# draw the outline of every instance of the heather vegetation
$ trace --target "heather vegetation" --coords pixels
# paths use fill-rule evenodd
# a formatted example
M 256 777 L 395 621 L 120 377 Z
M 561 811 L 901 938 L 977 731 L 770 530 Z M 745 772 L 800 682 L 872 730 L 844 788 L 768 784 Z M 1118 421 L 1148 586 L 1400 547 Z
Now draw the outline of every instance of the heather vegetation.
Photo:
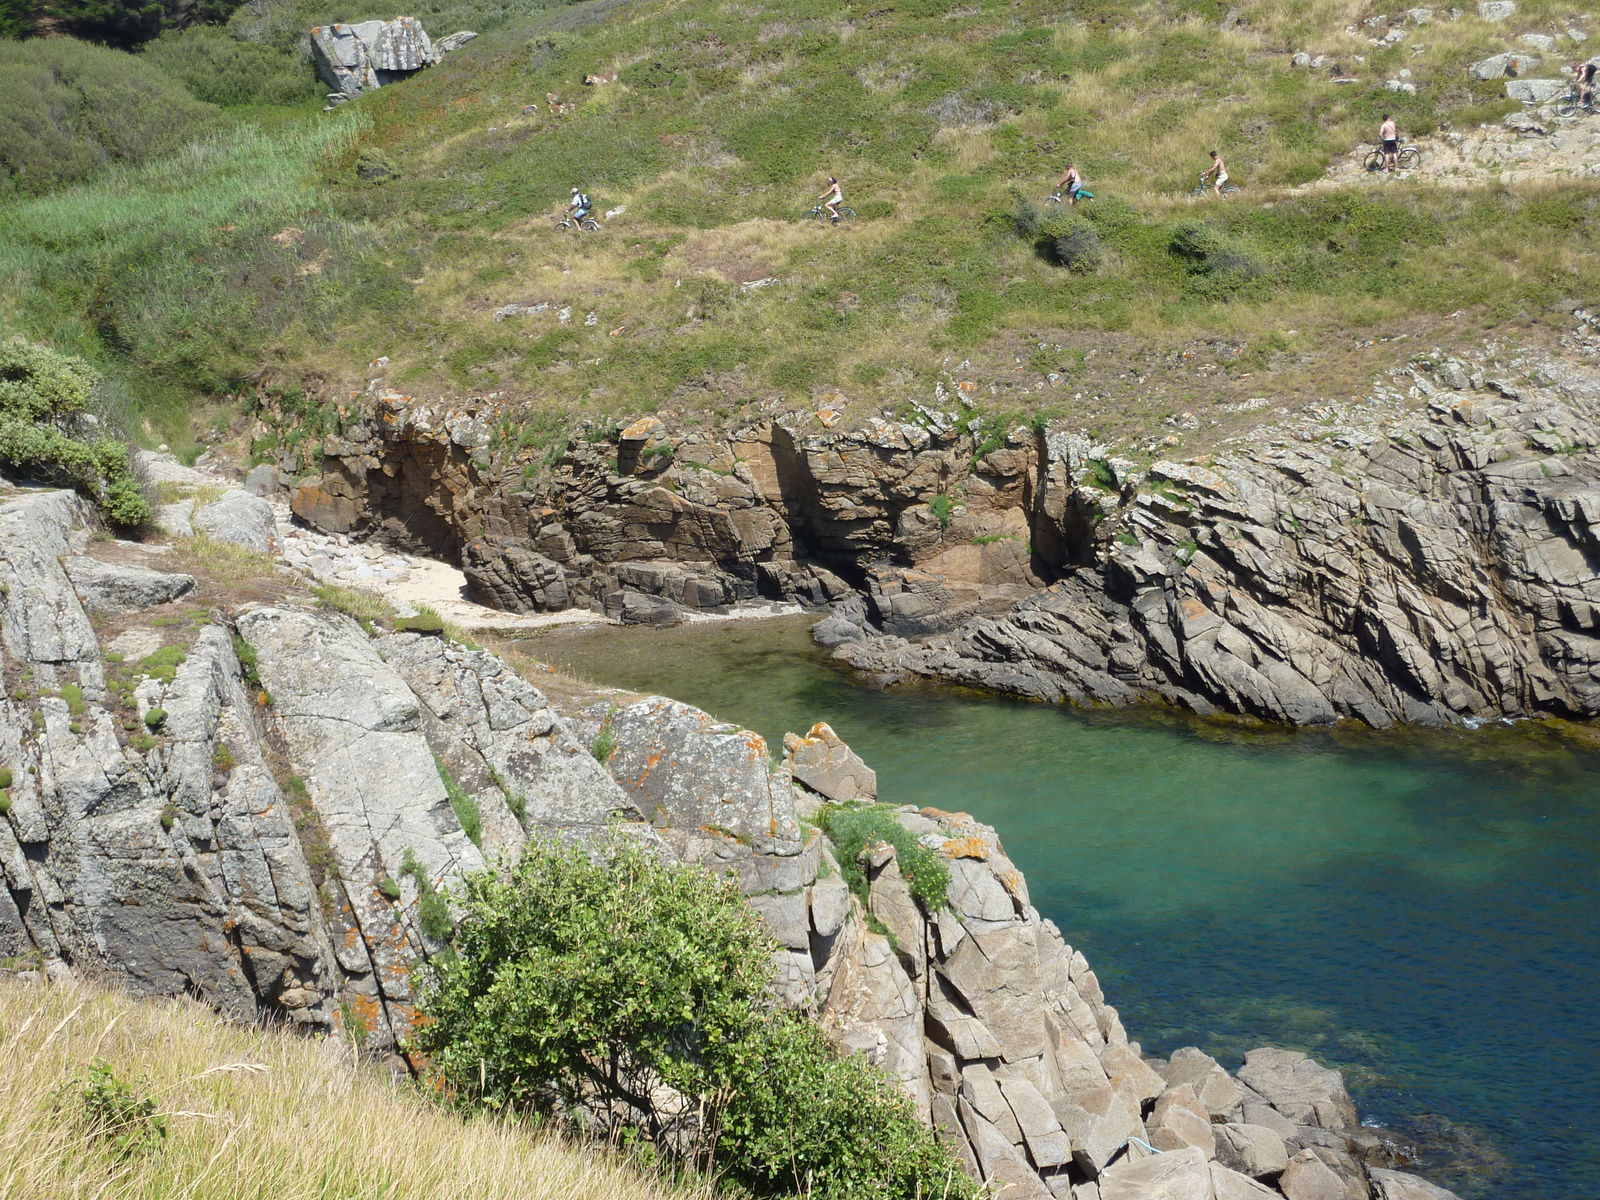
M 297 40 L 311 23 L 397 13 L 365 2 L 337 12 L 298 0 L 241 7 L 222 26 L 163 32 L 136 59 L 228 125 L 158 167 L 117 166 L 43 200 L 19 197 L 0 210 L 0 328 L 56 343 L 136 381 L 139 401 L 174 443 L 193 398 L 232 394 L 259 372 L 364 388 L 370 362 L 386 356 L 388 384 L 413 394 L 505 394 L 553 421 L 614 421 L 662 406 L 729 416 L 748 401 L 804 402 L 838 392 L 867 412 L 930 397 L 936 373 L 961 361 L 996 382 L 983 401 L 1013 413 L 1059 404 L 1028 384 L 1081 367 L 1072 347 L 1101 336 L 1158 354 L 1203 338 L 1233 346 L 1223 371 L 1256 371 L 1276 353 L 1363 340 L 1403 319 L 1468 330 L 1528 322 L 1582 292 L 1597 268 L 1595 195 L 1579 184 L 1454 190 L 1400 182 L 1379 190 L 1301 191 L 1394 111 L 1407 138 L 1496 120 L 1511 108 L 1500 82 L 1471 80 L 1465 64 L 1506 45 L 1511 28 L 1464 15 L 1419 26 L 1385 49 L 1369 44 L 1359 5 L 1087 0 L 1072 6 L 899 0 L 881 5 L 682 3 L 490 4 L 483 0 L 410 6 L 435 35 L 472 27 L 483 35 L 440 65 L 325 115 Z M 1224 205 L 1186 196 L 1210 148 L 1221 148 L 1244 195 Z M 859 219 L 840 229 L 798 220 L 830 173 L 840 178 Z M 594 196 L 604 229 L 594 236 L 556 235 L 549 224 L 575 183 Z M 1069 159 L 1078 163 L 1099 199 L 1068 213 L 1042 203 Z M 1520 4 L 1516 28 L 1563 28 L 1580 14 L 1560 0 Z M 1290 65 L 1300 48 L 1335 57 L 1358 83 Z M 539 466 L 547 450 L 507 435 L 495 450 Z M 1403 67 L 1418 90 L 1396 94 L 1384 82 Z M 537 313 L 496 319 L 507 304 Z

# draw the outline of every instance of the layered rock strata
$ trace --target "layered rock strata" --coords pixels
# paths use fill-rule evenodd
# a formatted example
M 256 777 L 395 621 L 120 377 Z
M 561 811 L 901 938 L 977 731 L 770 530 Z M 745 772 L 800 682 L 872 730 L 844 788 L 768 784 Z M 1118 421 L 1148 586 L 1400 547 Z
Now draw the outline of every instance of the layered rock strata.
M 522 612 L 586 605 L 624 620 L 660 621 L 761 596 L 835 607 L 818 634 L 846 661 L 887 681 L 918 674 L 1036 698 L 1102 704 L 1156 701 L 1305 725 L 1354 718 L 1376 725 L 1546 713 L 1585 718 L 1600 712 L 1600 643 L 1597 639 L 1600 375 L 1555 359 L 1500 362 L 1486 351 L 1481 360 L 1421 357 L 1358 400 L 1286 412 L 1202 459 L 1132 461 L 1060 427 L 963 432 L 957 414 L 925 409 L 917 422 L 815 431 L 803 413 L 717 438 L 645 419 L 610 442 L 575 439 L 546 482 L 526 491 L 495 483 L 489 407 L 450 414 L 391 395 L 325 447 L 324 475 L 296 491 L 295 512 L 325 529 L 362 532 L 464 559 L 480 600 Z

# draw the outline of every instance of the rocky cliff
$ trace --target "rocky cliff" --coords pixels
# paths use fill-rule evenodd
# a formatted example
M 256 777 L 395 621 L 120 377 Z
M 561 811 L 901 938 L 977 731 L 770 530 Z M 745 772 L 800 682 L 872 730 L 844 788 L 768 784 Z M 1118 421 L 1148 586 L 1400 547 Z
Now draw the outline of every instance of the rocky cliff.
M 339 1028 L 402 1069 L 396 1045 L 414 1023 L 410 977 L 417 962 L 440 948 L 420 901 L 534 834 L 578 839 L 619 823 L 677 858 L 731 873 L 779 942 L 774 984 L 782 1001 L 811 1010 L 844 1048 L 861 1051 L 893 1077 L 978 1176 L 1015 1197 L 1402 1197 L 1436 1196 L 1420 1179 L 1391 1171 L 1407 1148 L 1360 1126 L 1338 1075 L 1292 1052 L 1254 1050 L 1235 1079 L 1198 1050 L 1147 1060 L 1130 1040 L 1087 963 L 1036 910 L 994 831 L 964 814 L 896 808 L 893 819 L 948 866 L 948 905 L 930 909 L 914 898 L 888 842 L 863 850 L 864 888 L 851 892 L 830 841 L 808 819 L 821 803 L 873 799 L 875 776 L 824 724 L 788 740 L 777 762 L 761 737 L 665 697 L 581 697 L 558 708 L 494 655 L 419 632 L 383 633 L 316 607 L 287 578 L 265 599 L 222 596 L 208 580 L 168 573 L 90 554 L 89 515 L 69 493 L 22 491 L 0 501 L 0 630 L 6 693 L 1 705 L 0 950 L 12 968 L 115 977 L 138 994 L 192 993 L 241 1018 L 277 1017 L 312 1031 Z
M 859 429 L 830 429 L 826 407 L 720 433 L 662 416 L 573 438 L 546 475 L 525 471 L 502 430 L 507 415 L 488 400 L 454 411 L 381 394 L 323 444 L 323 473 L 295 491 L 296 514 L 327 531 L 363 533 L 459 559 L 481 601 L 521 613 L 586 605 L 624 620 L 661 621 L 762 596 L 837 607 L 818 633 L 848 662 L 889 682 L 914 673 L 1047 700 L 1121 704 L 1152 700 L 1300 724 L 1356 718 L 1377 726 L 1542 712 L 1586 718 L 1600 711 L 1596 617 L 1597 409 L 1600 375 L 1565 358 L 1505 356 L 1489 346 L 1475 357 L 1419 356 L 1360 396 L 1292 412 L 1252 399 L 1257 423 L 1204 456 L 1177 461 L 1153 438 L 1129 457 L 1051 423 L 1005 428 L 962 407 L 971 385 L 953 377 L 911 421 L 873 419 Z M 1592 355 L 1588 314 L 1579 309 L 1573 359 Z

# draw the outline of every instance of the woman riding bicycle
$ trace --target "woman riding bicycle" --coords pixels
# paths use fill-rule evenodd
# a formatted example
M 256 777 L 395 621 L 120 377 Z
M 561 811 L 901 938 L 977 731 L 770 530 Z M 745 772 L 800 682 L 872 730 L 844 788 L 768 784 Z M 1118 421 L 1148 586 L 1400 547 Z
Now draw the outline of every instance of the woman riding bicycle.
M 833 224 L 839 224 L 841 218 L 837 207 L 843 203 L 842 189 L 836 178 L 830 176 L 828 180 L 829 188 L 816 198 L 823 202 L 823 206 L 828 213 Z

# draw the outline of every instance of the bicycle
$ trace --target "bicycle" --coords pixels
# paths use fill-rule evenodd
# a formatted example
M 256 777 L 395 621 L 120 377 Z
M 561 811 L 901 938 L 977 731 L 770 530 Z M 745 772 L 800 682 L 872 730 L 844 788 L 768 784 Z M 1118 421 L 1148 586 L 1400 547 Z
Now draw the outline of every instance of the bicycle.
M 1199 197 L 1215 191 L 1213 185 L 1207 183 L 1204 175 L 1202 175 L 1198 186 L 1191 190 L 1188 194 L 1194 197 Z M 1228 182 L 1221 189 L 1221 198 L 1229 198 L 1239 194 L 1240 188 Z
M 1085 201 L 1091 201 L 1095 199 L 1094 194 L 1086 189 L 1080 188 L 1076 194 L 1076 200 L 1080 202 Z M 1058 189 L 1047 199 L 1047 203 L 1064 204 L 1064 195 L 1062 190 Z
M 1571 91 L 1561 100 L 1556 109 L 1557 115 L 1564 118 L 1576 116 L 1580 114 L 1594 115 L 1597 111 L 1594 105 L 1594 99 L 1592 94 L 1588 101 L 1581 100 L 1579 92 Z
M 813 220 L 831 220 L 832 216 L 823 205 L 818 205 L 805 214 L 804 219 Z M 837 209 L 840 220 L 853 220 L 856 216 L 855 209 L 841 205 Z
M 592 217 L 586 216 L 575 226 L 583 231 L 598 232 L 601 228 L 599 222 Z M 571 230 L 575 227 L 573 216 L 567 215 L 559 219 L 554 226 L 555 231 Z
M 1420 167 L 1422 159 L 1420 151 L 1414 147 L 1409 146 L 1399 149 L 1396 158 L 1396 170 L 1412 170 Z M 1384 168 L 1385 154 L 1381 147 L 1369 153 L 1365 160 L 1364 167 L 1369 172 L 1378 172 Z

